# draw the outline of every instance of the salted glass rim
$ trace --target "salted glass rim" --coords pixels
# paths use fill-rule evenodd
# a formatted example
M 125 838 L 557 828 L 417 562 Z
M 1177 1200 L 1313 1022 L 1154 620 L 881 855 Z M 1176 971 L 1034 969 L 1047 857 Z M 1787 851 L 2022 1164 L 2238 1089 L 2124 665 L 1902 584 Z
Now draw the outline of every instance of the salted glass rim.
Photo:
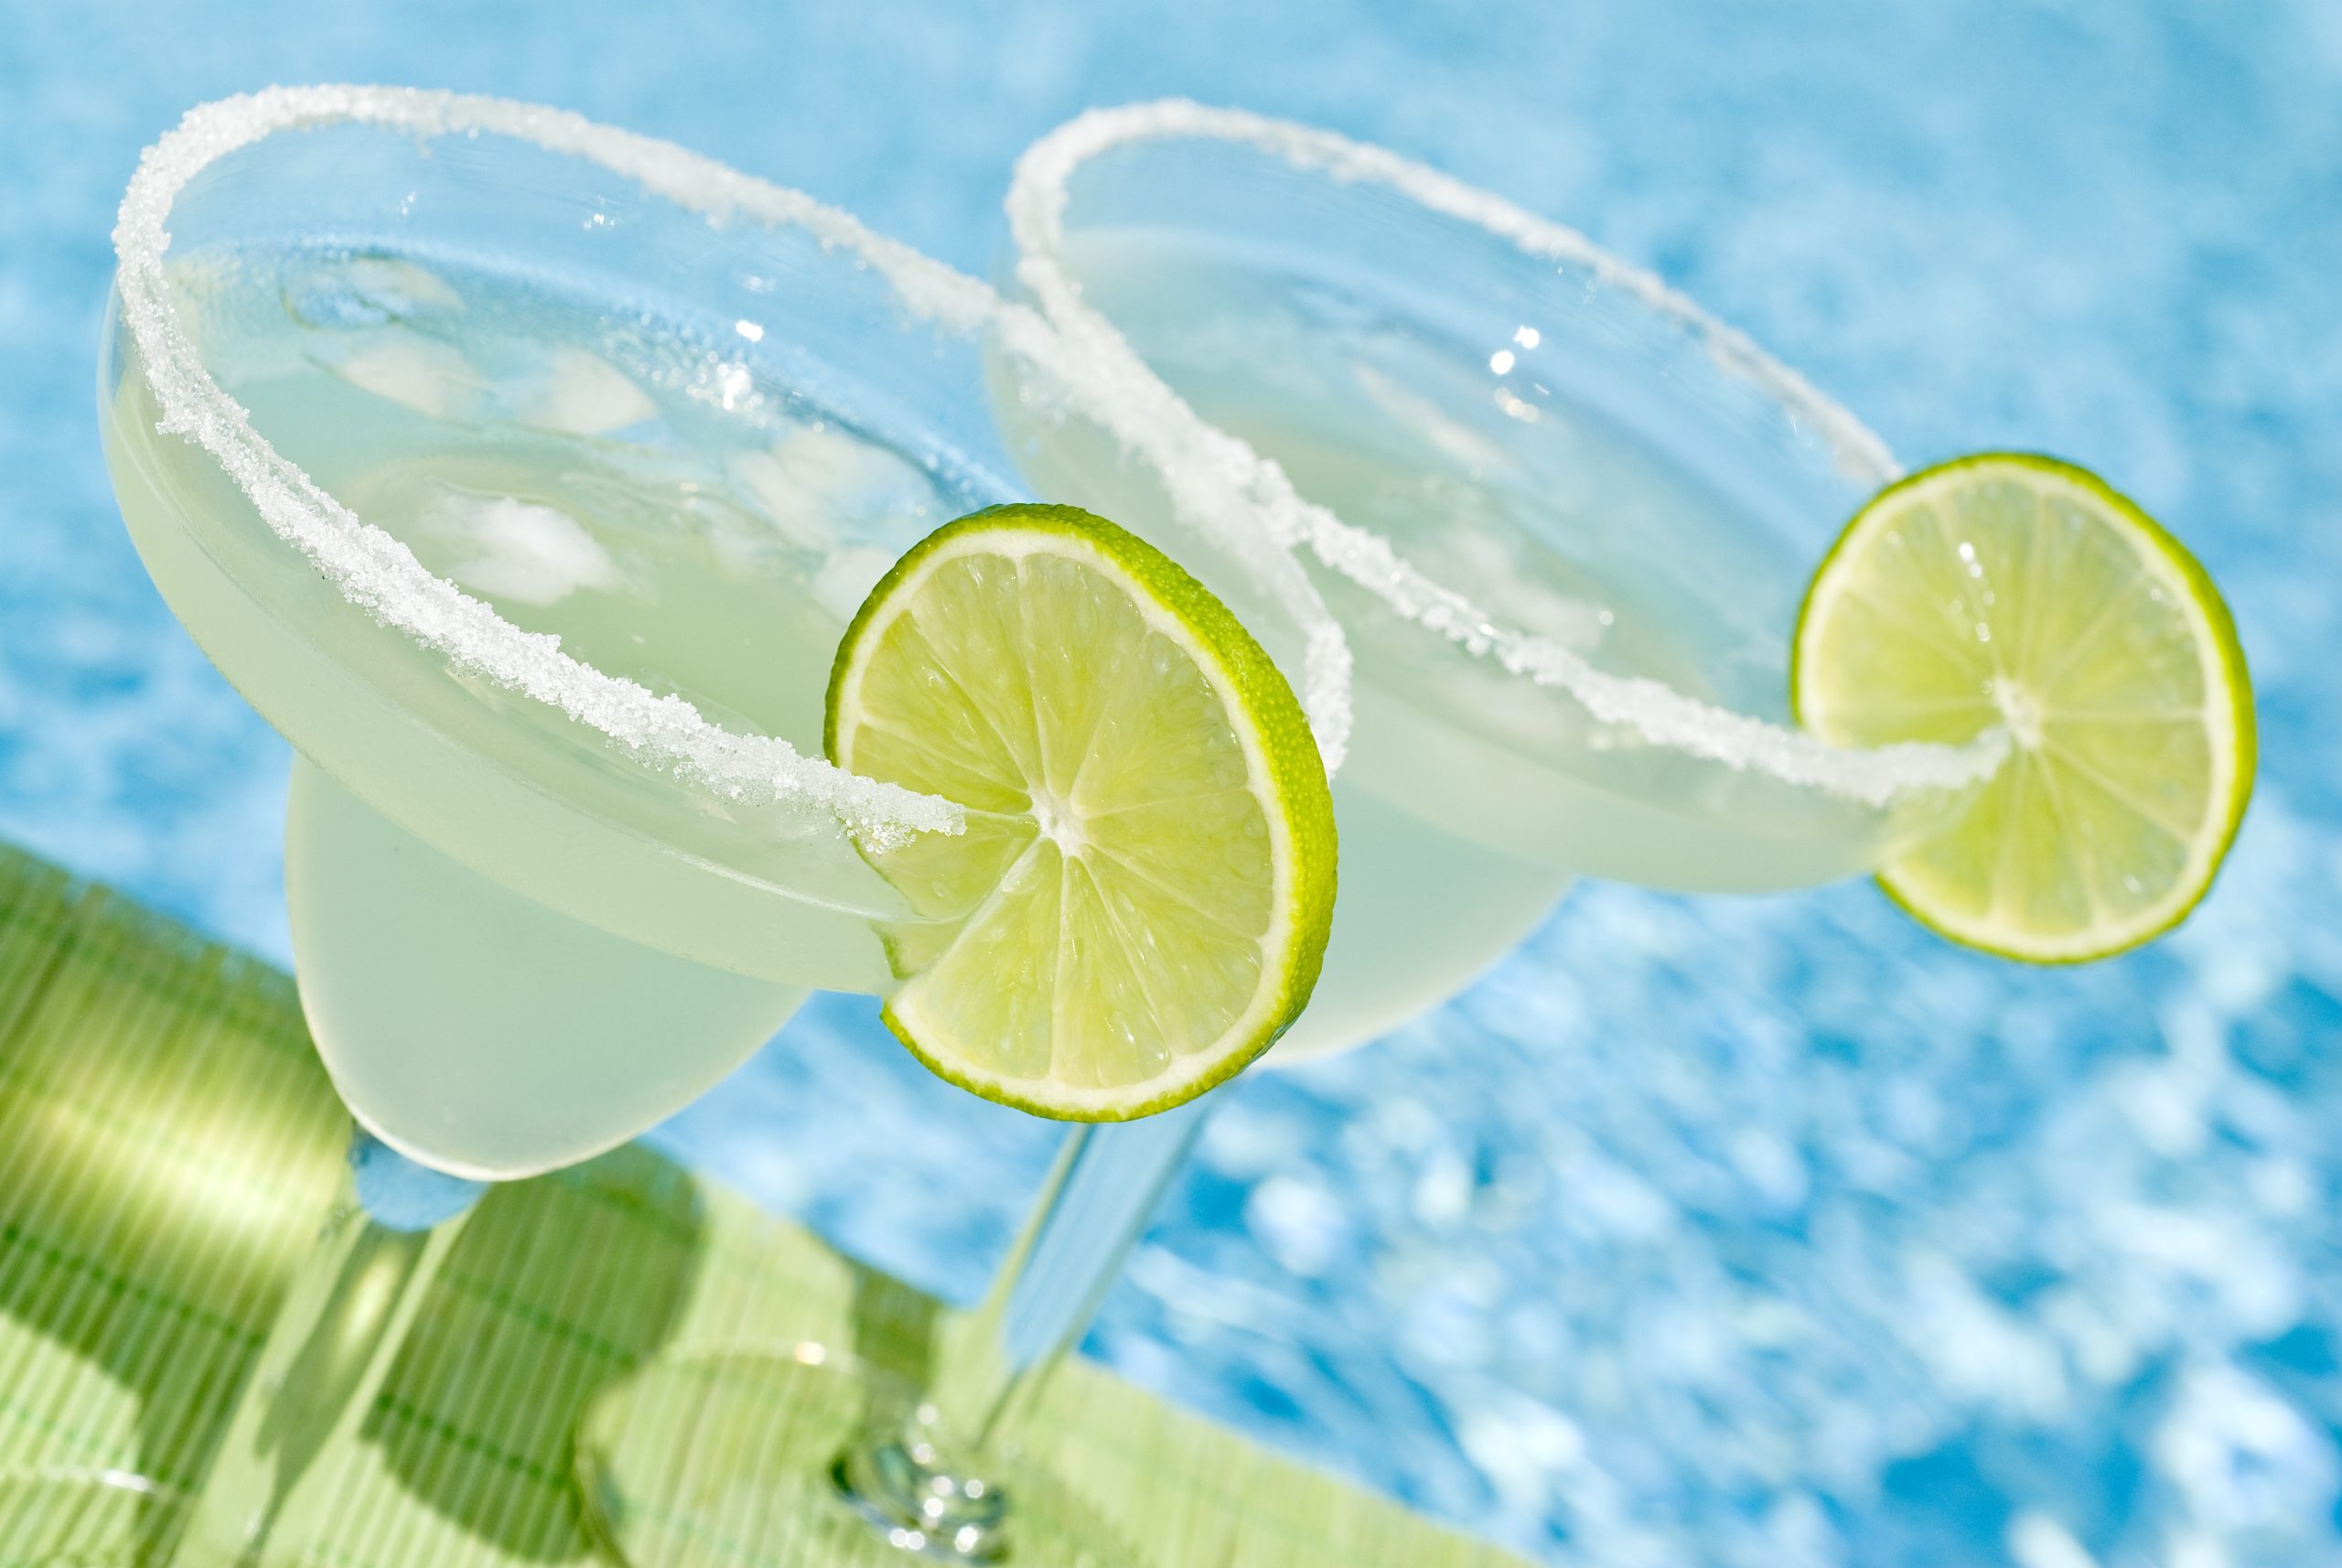
M 163 275 L 173 206 L 197 175 L 224 157 L 280 133 L 349 124 L 407 131 L 423 139 L 492 134 L 597 165 L 717 226 L 736 218 L 804 230 L 826 249 L 848 251 L 886 280 L 911 315 L 951 331 L 995 330 L 1036 360 L 1048 360 L 1051 334 L 1029 309 L 1004 300 L 993 289 L 800 192 L 744 173 L 669 142 L 596 124 L 571 112 L 480 95 L 378 85 L 276 87 L 199 105 L 141 156 L 114 228 L 120 312 L 159 411 L 158 430 L 200 445 L 241 489 L 273 532 L 304 555 L 354 606 L 451 662 L 590 725 L 637 757 L 728 800 L 755 805 L 787 801 L 830 811 L 860 841 L 884 847 L 919 832 L 960 832 L 962 809 L 948 800 L 850 773 L 773 736 L 726 730 L 679 694 L 660 694 L 565 653 L 555 636 L 526 631 L 424 565 L 406 544 L 344 507 L 257 431 L 247 411 L 215 381 L 181 322 Z
M 1245 526 L 1295 555 L 1303 549 L 1406 618 L 1531 682 L 1564 692 L 1598 721 L 1630 729 L 1649 743 L 1875 808 L 1911 795 L 1969 788 L 1989 777 L 2009 755 L 2009 737 L 1996 725 L 1961 746 L 1914 742 L 1852 748 L 1711 703 L 1657 680 L 1601 671 L 1575 650 L 1521 631 L 1413 566 L 1384 538 L 1299 495 L 1279 465 L 1205 421 L 1159 378 L 1114 325 L 1084 299 L 1063 258 L 1070 180 L 1084 164 L 1118 147 L 1148 141 L 1206 140 L 1244 145 L 1305 173 L 1347 185 L 1376 185 L 1436 215 L 1481 229 L 1540 263 L 1578 265 L 1698 340 L 1719 369 L 1772 398 L 1795 423 L 1820 435 L 1843 476 L 1881 487 L 1903 473 L 1885 443 L 1858 419 L 1748 338 L 1649 272 L 1600 247 L 1585 234 L 1393 152 L 1317 127 L 1180 98 L 1087 111 L 1041 136 L 1018 158 L 1005 204 L 1015 255 L 1015 275 L 1073 356 L 1126 387 L 1144 386 L 1152 419 L 1212 432 L 1224 490 L 1251 507 Z M 1166 470 L 1176 496 L 1182 471 Z

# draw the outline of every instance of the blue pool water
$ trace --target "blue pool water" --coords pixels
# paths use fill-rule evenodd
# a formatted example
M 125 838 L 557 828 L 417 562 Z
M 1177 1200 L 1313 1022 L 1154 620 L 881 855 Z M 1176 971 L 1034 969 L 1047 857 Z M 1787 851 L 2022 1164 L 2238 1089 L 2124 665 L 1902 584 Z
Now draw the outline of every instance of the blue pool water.
M 813 191 L 964 267 L 992 270 L 1004 244 L 997 199 L 1017 148 L 1081 106 L 1176 91 L 1299 116 L 1385 142 L 1580 225 L 1741 324 L 1869 418 L 1909 461 L 2006 443 L 2060 451 L 2113 476 L 2197 549 L 2230 595 L 2261 695 L 2262 783 L 2228 873 L 2192 924 L 2145 953 L 2077 972 L 2024 972 L 1931 941 L 1863 885 L 1761 901 L 1698 901 L 1589 887 L 1467 999 L 1348 1059 L 1237 1085 L 1089 1342 L 1092 1354 L 1211 1414 L 1551 1562 L 1596 1564 L 2291 1565 L 2342 1563 L 2342 7 L 2066 0 L 1885 6 L 1711 0 L 1532 7 L 1167 0 L 1134 6 L 675 4 L 58 5 L 0 0 L 0 832 L 269 954 L 285 954 L 277 848 L 286 754 L 174 627 L 121 533 L 94 445 L 91 368 L 113 204 L 138 149 L 193 102 L 275 81 L 373 79 L 499 91 L 662 134 Z M 1047 1159 L 1050 1131 L 943 1089 L 887 1043 L 866 1004 L 827 1000 L 661 1141 L 909 1278 L 972 1295 Z

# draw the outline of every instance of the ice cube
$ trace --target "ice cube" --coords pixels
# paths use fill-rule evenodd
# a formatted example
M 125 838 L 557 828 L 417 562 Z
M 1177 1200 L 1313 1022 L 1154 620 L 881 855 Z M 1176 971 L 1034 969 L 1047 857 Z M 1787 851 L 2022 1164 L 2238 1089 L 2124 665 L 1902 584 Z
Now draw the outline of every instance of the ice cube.
M 841 621 L 851 619 L 871 591 L 895 563 L 895 554 L 884 549 L 865 545 L 848 545 L 832 552 L 815 575 L 811 587 L 817 602 Z
M 386 255 L 364 254 L 333 259 L 302 268 L 286 279 L 282 294 L 286 311 L 297 321 L 313 328 L 345 330 L 379 327 L 406 320 L 430 310 L 458 311 L 464 307 L 460 294 L 436 274 L 411 262 Z
M 310 356 L 349 383 L 432 418 L 464 422 L 478 415 L 487 392 L 486 381 L 462 351 L 446 342 L 396 327 L 369 332 L 357 338 L 313 344 Z
M 935 486 L 924 470 L 898 454 L 827 424 L 799 426 L 768 451 L 745 454 L 731 459 L 731 473 L 747 498 L 792 543 L 808 550 L 828 551 L 842 535 L 883 536 L 889 544 L 906 546 L 942 520 Z
M 541 383 L 521 403 L 516 417 L 518 422 L 541 430 L 599 436 L 656 417 L 657 406 L 636 382 L 601 356 L 573 344 L 553 349 Z
M 554 508 L 510 497 L 488 497 L 446 489 L 423 515 L 420 525 L 426 533 L 456 544 L 459 553 L 449 574 L 458 584 L 500 600 L 547 607 L 582 588 L 616 590 L 626 579 L 607 550 L 581 523 Z
M 827 518 L 818 500 L 789 470 L 776 450 L 738 453 L 726 465 L 736 488 L 789 543 L 800 549 L 817 552 L 827 549 L 833 538 Z

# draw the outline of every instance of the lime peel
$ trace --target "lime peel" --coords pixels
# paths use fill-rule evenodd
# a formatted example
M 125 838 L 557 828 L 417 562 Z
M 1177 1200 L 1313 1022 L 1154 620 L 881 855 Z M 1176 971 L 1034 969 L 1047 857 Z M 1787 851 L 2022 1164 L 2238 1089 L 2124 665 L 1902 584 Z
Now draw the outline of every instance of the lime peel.
M 1961 744 L 1995 728 L 2008 736 L 2008 760 L 1964 799 L 1954 820 L 1880 870 L 1880 886 L 1917 920 L 1953 940 L 2025 962 L 2072 964 L 2126 951 L 2178 925 L 2207 893 L 2240 823 L 2253 783 L 2257 745 L 2249 674 L 2229 612 L 2203 566 L 2138 506 L 2085 468 L 2032 453 L 1984 453 L 1935 466 L 1886 487 L 1855 516 L 1817 570 L 1798 619 L 1790 668 L 1793 707 L 1800 720 L 1832 744 L 1871 746 L 1909 741 Z
M 1228 609 L 1162 553 L 1112 523 L 1069 507 L 995 507 L 947 524 L 905 555 L 871 593 L 841 643 L 830 683 L 824 748 L 839 767 L 951 800 L 966 813 L 967 832 L 865 852 L 916 912 L 889 940 L 905 977 L 884 1011 L 889 1027 L 931 1070 L 983 1097 L 1062 1120 L 1118 1121 L 1170 1108 L 1226 1079 L 1274 1041 L 1305 1005 L 1322 961 L 1335 893 L 1335 827 L 1327 779 L 1305 717 L 1283 676 Z

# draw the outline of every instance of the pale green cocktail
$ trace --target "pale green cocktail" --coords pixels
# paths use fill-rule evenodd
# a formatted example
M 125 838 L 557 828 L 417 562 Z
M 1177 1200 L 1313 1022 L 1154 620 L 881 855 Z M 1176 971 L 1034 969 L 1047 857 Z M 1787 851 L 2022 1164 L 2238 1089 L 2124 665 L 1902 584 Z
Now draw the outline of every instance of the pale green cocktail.
M 999 479 L 912 457 L 765 378 L 681 323 L 652 324 L 508 276 L 414 255 L 297 250 L 190 257 L 170 269 L 179 310 L 213 374 L 281 453 L 354 512 L 522 632 L 554 635 L 579 662 L 687 699 L 711 719 L 817 753 L 830 657 L 860 597 L 898 554 L 941 521 L 1001 498 Z M 679 1109 L 768 1036 L 814 983 L 880 991 L 888 981 L 871 928 L 904 915 L 858 857 L 817 864 L 824 882 L 768 897 L 760 947 L 691 903 L 655 911 L 629 905 L 627 884 L 561 799 L 606 789 L 602 757 L 538 752 L 544 715 L 466 682 L 418 680 L 408 722 L 457 728 L 487 699 L 511 709 L 462 765 L 484 800 L 456 798 L 440 757 L 383 746 L 380 712 L 338 696 L 329 666 L 289 655 L 268 660 L 269 703 L 315 715 L 304 746 L 362 748 L 381 764 L 351 785 L 299 763 L 286 840 L 288 888 L 307 1011 L 337 1087 L 364 1126 L 414 1159 L 477 1179 L 510 1179 L 582 1159 Z M 1567 875 L 1376 794 L 1371 768 L 1356 767 L 1340 786 L 1344 892 L 1339 945 L 1281 1058 L 1371 1036 L 1449 996 L 1551 908 Z M 242 610 L 205 558 L 184 550 L 181 519 L 220 478 L 207 453 L 156 430 L 144 381 L 124 379 L 108 427 L 129 522 L 166 593 L 208 640 Z M 492 775 L 550 763 L 546 798 L 500 810 Z M 329 600 L 306 631 L 327 640 L 375 632 Z M 638 819 L 668 830 L 675 814 L 654 798 Z M 722 843 L 730 863 L 752 865 L 761 845 Z M 423 835 L 399 824 L 415 810 L 431 811 Z
M 124 379 L 107 427 L 127 520 L 164 592 L 199 637 L 303 635 L 379 659 L 380 679 L 407 678 L 410 705 L 394 721 L 338 686 L 330 662 L 274 651 L 240 669 L 303 746 L 375 759 L 349 784 L 300 762 L 288 823 L 286 877 L 306 1006 L 335 1082 L 362 1124 L 415 1159 L 464 1176 L 507 1180 L 586 1158 L 678 1110 L 769 1036 L 816 983 L 876 991 L 887 978 L 871 920 L 903 912 L 857 854 L 804 833 L 759 845 L 757 816 L 693 815 L 691 781 L 618 789 L 603 755 L 561 740 L 559 714 L 430 667 L 334 597 L 276 600 L 286 627 L 260 623 L 209 555 L 188 549 L 182 519 L 221 484 L 208 453 L 157 430 L 145 381 Z M 757 375 L 679 323 L 644 323 L 510 275 L 376 252 L 298 250 L 190 257 L 169 271 L 180 314 L 219 383 L 317 484 L 521 632 L 556 636 L 569 657 L 818 756 L 822 687 L 845 618 L 901 548 L 946 519 L 1001 495 L 912 459 Z M 637 842 L 576 810 L 588 801 L 617 806 L 619 827 L 671 835 L 685 823 L 710 862 L 747 874 L 771 866 L 768 887 L 741 878 L 721 911 Z M 456 759 L 411 737 L 471 725 L 482 743 Z M 400 825 L 427 812 L 426 835 Z

